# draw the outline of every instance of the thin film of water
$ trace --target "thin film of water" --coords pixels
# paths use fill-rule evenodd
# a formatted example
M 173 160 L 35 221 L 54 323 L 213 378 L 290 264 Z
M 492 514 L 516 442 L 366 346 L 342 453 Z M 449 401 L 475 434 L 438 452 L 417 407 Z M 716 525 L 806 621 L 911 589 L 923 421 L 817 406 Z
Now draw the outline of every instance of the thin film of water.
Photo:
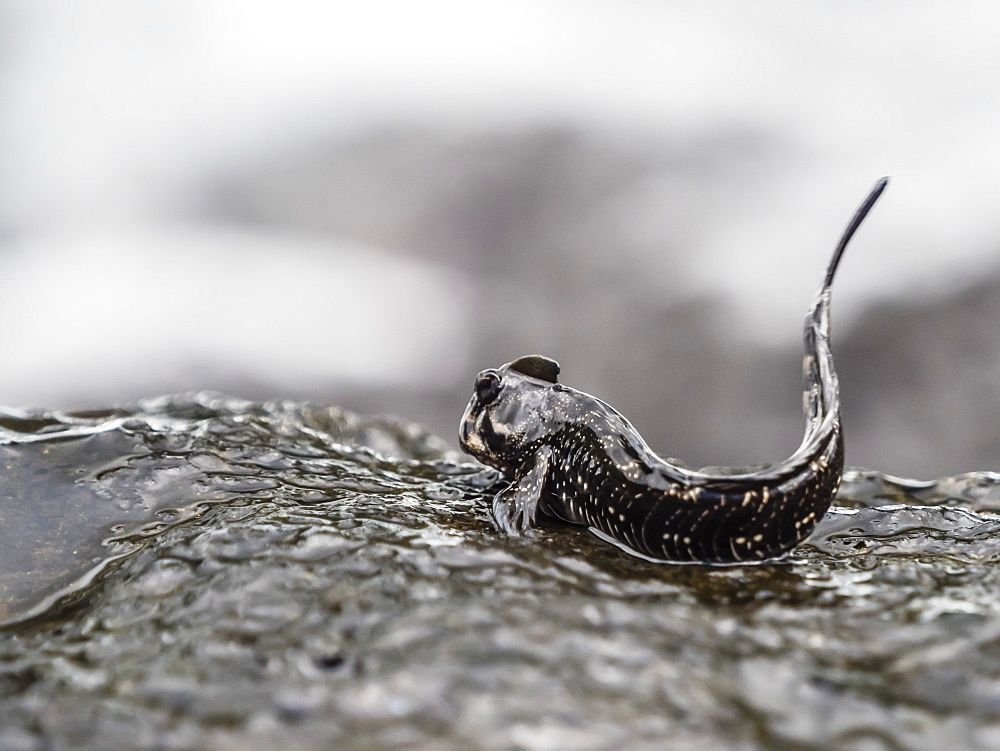
M 248 403 L 211 393 L 150 400 L 127 410 L 89 413 L 5 413 L 0 416 L 0 721 L 0 748 L 263 747 L 606 748 L 615 747 L 728 748 L 999 748 L 1000 739 L 1000 474 L 978 473 L 923 483 L 857 470 L 848 473 L 837 503 L 807 543 L 785 559 L 754 567 L 669 566 L 635 560 L 578 528 L 552 525 L 523 540 L 495 534 L 486 509 L 498 477 L 467 463 L 417 426 L 292 402 Z

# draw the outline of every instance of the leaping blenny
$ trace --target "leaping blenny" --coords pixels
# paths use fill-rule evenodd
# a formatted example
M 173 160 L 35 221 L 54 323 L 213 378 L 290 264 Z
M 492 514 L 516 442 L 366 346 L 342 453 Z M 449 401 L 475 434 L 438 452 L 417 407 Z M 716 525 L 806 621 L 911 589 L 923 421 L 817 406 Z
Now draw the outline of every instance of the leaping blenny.
M 540 355 L 523 356 L 497 369 L 483 370 L 476 378 L 474 392 L 460 425 L 460 444 L 467 453 L 501 472 L 512 481 L 492 499 L 492 515 L 499 530 L 518 536 L 545 515 L 589 527 L 594 534 L 632 554 L 653 561 L 721 563 L 728 564 L 769 559 L 791 550 L 809 535 L 830 506 L 841 482 L 844 454 L 838 383 L 829 342 L 829 313 L 832 281 L 846 246 L 887 185 L 888 177 L 879 181 L 852 218 L 835 249 L 822 284 L 806 316 L 804 336 L 805 436 L 799 448 L 785 461 L 765 469 L 727 475 L 681 467 L 654 454 L 628 420 L 602 400 L 557 383 L 558 363 Z

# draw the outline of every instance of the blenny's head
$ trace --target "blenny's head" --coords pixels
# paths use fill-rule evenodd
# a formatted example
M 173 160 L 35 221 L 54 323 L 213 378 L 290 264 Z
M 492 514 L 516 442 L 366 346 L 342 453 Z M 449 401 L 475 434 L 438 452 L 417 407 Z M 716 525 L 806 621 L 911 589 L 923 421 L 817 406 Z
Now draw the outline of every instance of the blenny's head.
M 556 379 L 560 369 L 555 361 L 537 354 L 519 358 L 497 369 L 484 370 L 477 375 L 473 395 L 463 417 L 460 429 L 460 444 L 462 449 L 483 463 L 509 474 L 524 462 L 527 450 L 539 440 L 558 429 L 558 416 L 553 413 L 553 392 L 559 388 Z

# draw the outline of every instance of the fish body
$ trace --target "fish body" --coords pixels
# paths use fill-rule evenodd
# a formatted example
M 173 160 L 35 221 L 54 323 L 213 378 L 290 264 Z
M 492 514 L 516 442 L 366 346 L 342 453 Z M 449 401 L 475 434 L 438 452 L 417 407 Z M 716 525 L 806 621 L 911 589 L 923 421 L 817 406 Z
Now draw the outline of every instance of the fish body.
M 841 482 L 844 454 L 838 382 L 829 343 L 829 311 L 833 278 L 847 244 L 888 183 L 880 179 L 845 230 L 805 319 L 804 396 L 806 427 L 803 442 L 788 459 L 769 467 L 730 474 L 689 469 L 655 454 L 625 417 L 600 399 L 558 383 L 559 366 L 551 359 L 534 354 L 480 373 L 460 427 L 461 447 L 480 461 L 501 471 L 511 482 L 493 499 L 492 512 L 497 528 L 512 535 L 522 534 L 545 515 L 589 527 L 596 535 L 639 557 L 659 561 L 731 564 L 773 558 L 793 549 L 810 534 L 832 503 Z

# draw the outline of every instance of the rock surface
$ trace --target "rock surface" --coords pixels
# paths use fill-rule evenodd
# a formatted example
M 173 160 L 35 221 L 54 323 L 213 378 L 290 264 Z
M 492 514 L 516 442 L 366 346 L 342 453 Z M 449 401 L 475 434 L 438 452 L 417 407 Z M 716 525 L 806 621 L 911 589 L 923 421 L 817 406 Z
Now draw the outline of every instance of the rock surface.
M 0 618 L 0 748 L 527 748 L 671 747 L 676 748 L 994 748 L 1000 745 L 1000 475 L 980 474 L 920 484 L 861 471 L 850 474 L 837 504 L 807 544 L 786 559 L 754 567 L 660 566 L 630 558 L 578 528 L 551 526 L 526 539 L 501 538 L 490 526 L 486 503 L 495 477 L 447 452 L 439 441 L 415 426 L 296 403 L 257 404 L 201 394 L 152 400 L 126 410 L 84 414 L 7 414 L 0 418 Z

